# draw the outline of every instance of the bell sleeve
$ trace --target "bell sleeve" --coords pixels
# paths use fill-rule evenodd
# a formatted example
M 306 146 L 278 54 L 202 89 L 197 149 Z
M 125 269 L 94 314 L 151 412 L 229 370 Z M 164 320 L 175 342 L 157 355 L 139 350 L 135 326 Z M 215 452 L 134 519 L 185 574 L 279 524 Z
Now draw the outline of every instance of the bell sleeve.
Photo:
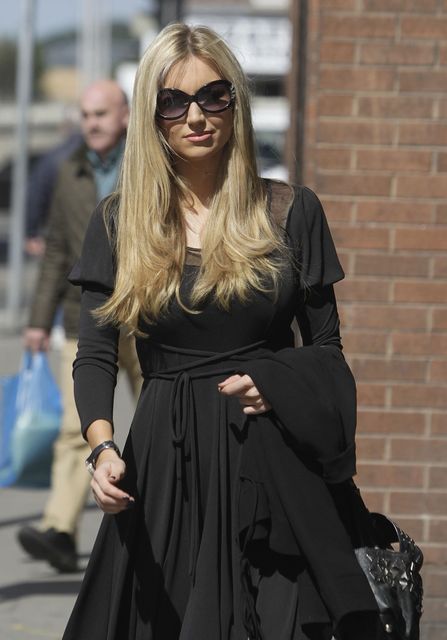
M 315 193 L 307 187 L 299 187 L 296 191 L 295 197 L 289 214 L 286 227 L 287 236 L 290 242 L 299 273 L 301 287 L 307 288 L 314 286 L 323 287 L 334 283 L 344 278 L 344 273 L 338 258 L 334 244 L 322 205 Z
M 93 214 L 87 230 L 80 259 L 69 274 L 69 282 L 82 288 L 78 349 L 73 366 L 74 394 L 84 438 L 90 424 L 96 420 L 101 419 L 110 422 L 113 429 L 113 405 L 117 374 L 119 329 L 109 323 L 101 324 L 93 313 L 105 303 L 113 291 L 114 286 L 115 272 L 111 232 L 107 230 L 101 206 Z
M 344 277 L 321 203 L 315 194 L 308 188 L 298 186 L 286 222 L 286 237 L 294 259 L 297 288 L 296 316 L 303 340 L 303 347 L 283 349 L 243 364 L 240 371 L 249 375 L 260 393 L 272 405 L 272 417 L 288 435 L 302 460 L 306 461 L 328 483 L 342 482 L 355 474 L 356 387 L 354 379 L 341 351 L 340 326 L 333 284 Z
M 338 258 L 323 208 L 316 194 L 307 187 L 300 187 L 296 189 L 294 200 L 287 219 L 286 234 L 292 253 L 299 283 L 299 291 L 295 313 L 304 346 L 314 345 L 321 346 L 333 345 L 341 348 L 340 326 L 333 284 L 344 278 L 344 273 Z
M 111 294 L 114 288 L 115 276 L 115 267 L 112 246 L 114 234 L 113 226 L 109 223 L 109 228 L 106 227 L 102 206 L 100 204 L 93 213 L 88 226 L 84 240 L 81 256 L 70 272 L 68 279 L 73 285 L 89 288 L 100 289 Z

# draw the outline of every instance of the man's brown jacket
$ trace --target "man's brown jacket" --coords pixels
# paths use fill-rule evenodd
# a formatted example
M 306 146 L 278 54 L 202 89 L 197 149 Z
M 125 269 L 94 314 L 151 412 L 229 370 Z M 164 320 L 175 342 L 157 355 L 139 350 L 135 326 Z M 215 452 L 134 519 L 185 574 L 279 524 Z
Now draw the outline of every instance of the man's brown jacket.
M 83 144 L 73 155 L 62 163 L 60 169 L 51 205 L 45 255 L 42 259 L 28 325 L 35 328 L 43 328 L 50 332 L 56 311 L 61 302 L 63 306 L 64 326 L 67 338 L 77 338 L 80 309 L 80 290 L 68 283 L 67 276 L 80 255 L 85 232 L 92 213 L 97 205 L 97 196 L 93 172 L 86 155 L 87 149 Z

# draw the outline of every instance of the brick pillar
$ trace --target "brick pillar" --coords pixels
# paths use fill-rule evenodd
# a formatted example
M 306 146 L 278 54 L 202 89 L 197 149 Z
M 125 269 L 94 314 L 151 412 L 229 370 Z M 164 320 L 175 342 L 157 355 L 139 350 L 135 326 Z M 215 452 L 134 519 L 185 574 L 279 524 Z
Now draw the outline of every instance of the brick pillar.
M 424 572 L 426 593 L 423 623 L 423 640 L 447 640 L 447 95 L 447 0 L 308 0 L 307 103 L 304 157 L 304 181 L 321 196 L 347 277 L 336 289 L 341 313 L 345 352 L 358 381 L 359 419 L 358 426 L 359 484 L 369 507 L 392 516 L 422 545 L 426 560 Z

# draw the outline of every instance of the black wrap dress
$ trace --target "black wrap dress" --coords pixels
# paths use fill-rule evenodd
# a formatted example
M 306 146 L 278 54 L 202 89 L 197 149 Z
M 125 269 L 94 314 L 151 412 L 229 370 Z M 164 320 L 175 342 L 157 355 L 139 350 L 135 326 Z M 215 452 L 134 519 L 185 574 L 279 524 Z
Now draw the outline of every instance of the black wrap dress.
M 320 358 L 322 352 L 342 362 L 338 317 L 332 284 L 343 277 L 321 204 L 310 189 L 269 183 L 270 209 L 283 210 L 282 223 L 297 266 L 285 267 L 277 296 L 255 291 L 247 304 L 234 300 L 228 313 L 209 299 L 197 314 L 186 313 L 175 301 L 157 325 L 142 326 L 149 336 L 136 339 L 144 384 L 123 453 L 128 472 L 121 486 L 135 498 L 135 506 L 115 516 L 104 515 L 86 574 L 63 640 L 248 640 L 331 639 L 333 621 L 351 611 L 375 609 L 367 584 L 356 562 L 343 524 L 340 535 L 340 566 L 351 566 L 343 598 L 344 579 L 334 586 L 343 593 L 324 593 L 325 578 L 312 570 L 305 541 L 292 517 L 281 515 L 277 505 L 288 503 L 273 479 L 286 451 L 289 469 L 300 468 L 300 479 L 284 479 L 288 498 L 296 497 L 297 522 L 315 519 L 307 510 L 310 501 L 319 515 L 336 518 L 335 529 L 344 519 L 332 510 L 332 494 L 314 462 L 300 462 L 300 450 L 285 438 L 275 409 L 261 417 L 246 417 L 237 399 L 220 396 L 217 384 L 233 373 L 249 371 L 256 381 L 256 363 L 262 362 L 262 390 L 266 397 L 287 387 L 289 363 L 269 379 L 269 358 L 296 352 L 291 324 L 296 317 L 307 354 Z M 116 383 L 118 330 L 111 326 L 98 326 L 90 312 L 108 297 L 114 286 L 114 260 L 101 209 L 92 216 L 80 261 L 70 279 L 83 287 L 79 351 L 74 366 L 75 394 L 83 431 L 96 419 L 112 420 L 113 391 Z M 294 396 L 304 405 L 320 383 L 319 372 L 300 389 L 312 359 L 303 366 L 304 377 L 295 366 Z M 186 302 L 200 262 L 200 255 L 190 250 L 184 269 L 181 294 Z M 270 466 L 259 459 L 258 427 L 267 439 L 262 455 L 274 466 L 268 477 L 262 473 Z M 306 491 L 307 478 L 320 488 L 313 494 Z M 329 508 L 318 504 L 319 492 L 330 502 Z M 311 535 L 312 540 L 327 523 L 322 520 Z M 314 423 L 320 421 L 312 408 L 310 414 Z M 292 525 L 287 530 L 281 523 L 287 519 Z M 318 427 L 324 438 L 325 423 Z M 293 421 L 300 430 L 299 415 Z

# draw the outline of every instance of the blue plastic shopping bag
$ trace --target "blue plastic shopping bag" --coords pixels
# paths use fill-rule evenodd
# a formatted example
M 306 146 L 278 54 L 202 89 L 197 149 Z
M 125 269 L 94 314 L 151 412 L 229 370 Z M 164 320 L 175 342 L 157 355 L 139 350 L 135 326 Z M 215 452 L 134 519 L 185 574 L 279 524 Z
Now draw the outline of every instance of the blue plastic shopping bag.
M 42 487 L 49 486 L 53 443 L 59 432 L 62 413 L 62 405 L 60 392 L 52 374 L 46 354 L 42 351 L 34 354 L 26 352 L 23 358 L 21 369 L 18 374 L 2 379 L 0 384 L 0 486 L 29 486 Z
M 14 474 L 12 466 L 11 453 L 11 437 L 16 415 L 16 403 L 19 374 L 0 378 L 0 486 L 8 486 L 14 482 Z

